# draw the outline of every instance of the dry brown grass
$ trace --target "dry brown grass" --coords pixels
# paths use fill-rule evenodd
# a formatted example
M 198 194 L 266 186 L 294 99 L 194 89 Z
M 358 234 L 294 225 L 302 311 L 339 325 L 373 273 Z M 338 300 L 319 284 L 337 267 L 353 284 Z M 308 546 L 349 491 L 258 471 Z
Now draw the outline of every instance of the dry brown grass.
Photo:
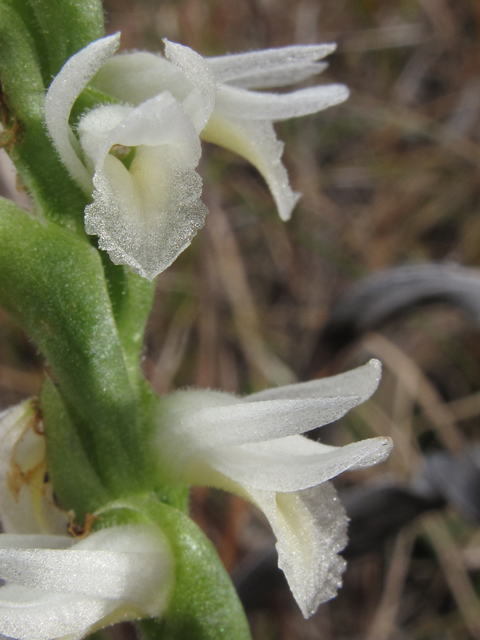
M 342 478 L 340 486 L 392 479 L 407 483 L 420 471 L 423 456 L 437 446 L 456 453 L 478 439 L 480 408 L 479 329 L 458 312 L 442 308 L 408 314 L 327 359 L 318 348 L 319 338 L 334 306 L 350 284 L 363 275 L 400 264 L 439 260 L 480 267 L 480 4 L 472 0 L 246 0 L 240 3 L 229 0 L 106 0 L 108 31 L 122 30 L 122 47 L 160 49 L 163 36 L 186 44 L 207 55 L 297 43 L 337 41 L 340 45 L 323 80 L 348 83 L 353 93 L 349 102 L 322 114 L 278 126 L 286 145 L 285 159 L 294 188 L 304 193 L 291 222 L 284 226 L 277 218 L 271 197 L 260 177 L 242 160 L 220 149 L 206 146 L 201 169 L 205 184 L 204 197 L 211 210 L 206 226 L 186 252 L 158 280 L 158 292 L 147 335 L 145 371 L 160 394 L 188 384 L 244 393 L 302 377 L 306 370 L 322 376 L 350 367 L 373 355 L 383 360 L 386 370 L 379 393 L 327 434 L 337 444 L 379 433 L 392 436 L 397 447 L 386 465 Z M 382 549 L 350 562 L 340 596 L 304 622 L 288 591 L 279 587 L 250 612 L 254 640 L 330 640 L 365 637 L 369 640 L 480 637 L 480 533 L 452 509 L 415 521 Z M 233 571 L 244 558 L 271 545 L 271 537 L 262 518 L 238 499 L 201 489 L 193 492 L 192 513 L 216 544 L 227 567 Z M 0 318 L 0 406 L 7 406 L 39 390 L 42 361 L 24 335 L 2 314 Z M 131 629 L 113 632 L 130 638 Z

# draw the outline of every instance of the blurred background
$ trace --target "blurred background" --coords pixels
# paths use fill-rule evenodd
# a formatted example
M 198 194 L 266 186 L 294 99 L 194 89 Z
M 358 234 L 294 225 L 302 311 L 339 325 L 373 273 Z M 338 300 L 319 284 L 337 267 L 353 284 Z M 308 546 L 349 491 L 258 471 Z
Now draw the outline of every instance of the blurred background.
M 276 566 L 274 540 L 263 516 L 240 499 L 221 492 L 197 488 L 192 491 L 192 515 L 215 544 L 244 601 L 255 640 L 480 638 L 480 428 L 480 63 L 480 2 L 465 0 L 105 0 L 107 32 L 122 31 L 122 48 L 161 51 L 164 36 L 210 56 L 297 43 L 338 42 L 338 48 L 318 82 L 343 82 L 351 88 L 350 101 L 322 113 L 277 125 L 279 137 L 286 142 L 284 158 L 294 189 L 304 193 L 290 223 L 281 223 L 266 185 L 256 171 L 242 159 L 222 149 L 205 144 L 200 172 L 204 181 L 204 199 L 210 210 L 205 227 L 172 267 L 159 276 L 157 295 L 146 338 L 144 370 L 158 394 L 189 385 L 247 394 L 269 386 L 338 373 L 377 356 L 385 365 L 381 386 L 371 401 L 350 412 L 344 420 L 313 435 L 336 446 L 375 435 L 391 435 L 396 446 L 388 462 L 372 469 L 346 474 L 334 481 L 351 518 L 348 566 L 340 594 L 305 622 Z M 43 377 L 43 361 L 27 337 L 0 310 L 0 409 L 38 392 Z M 4 156 L 0 156 L 0 193 L 29 204 L 15 189 L 14 176 Z M 134 628 L 128 625 L 107 632 L 111 638 L 136 638 Z

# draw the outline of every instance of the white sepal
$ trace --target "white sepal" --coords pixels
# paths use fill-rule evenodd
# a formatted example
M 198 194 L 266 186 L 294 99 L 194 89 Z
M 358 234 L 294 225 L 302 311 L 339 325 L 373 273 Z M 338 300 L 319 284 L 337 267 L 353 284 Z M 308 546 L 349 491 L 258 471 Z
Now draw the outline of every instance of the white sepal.
M 265 179 L 274 199 L 281 219 L 287 222 L 301 195 L 291 190 L 287 172 L 281 161 L 284 145 L 278 141 L 272 125 L 274 121 L 315 113 L 347 99 L 349 92 L 345 86 L 336 84 L 313 87 L 285 94 L 268 93 L 249 91 L 242 87 L 255 88 L 281 86 L 307 78 L 325 68 L 316 61 L 334 51 L 335 45 L 320 45 L 296 46 L 206 59 L 219 83 L 213 112 L 205 128 L 201 133 L 202 139 L 224 147 L 244 157 L 255 166 Z
M 49 134 L 58 153 L 71 175 L 89 195 L 92 189 L 91 176 L 79 158 L 74 148 L 76 142 L 68 122 L 72 107 L 76 99 L 89 81 L 103 64 L 113 55 L 119 46 L 120 34 L 118 33 L 93 42 L 69 59 L 52 82 L 47 93 L 45 101 L 45 120 Z
M 202 131 L 210 118 L 216 102 L 216 84 L 213 72 L 204 58 L 188 47 L 164 39 L 166 57 L 178 67 L 192 84 L 192 90 L 181 104 L 191 119 L 198 133 Z
M 161 420 L 169 426 L 166 430 L 158 429 L 159 446 L 176 448 L 182 442 L 182 459 L 208 449 L 270 441 L 307 432 L 339 419 L 352 408 L 368 399 L 377 388 L 381 374 L 381 363 L 373 358 L 369 363 L 339 375 L 270 389 L 241 398 L 224 392 L 199 390 L 178 391 L 164 398 L 161 405 Z
M 215 113 L 230 118 L 237 118 L 256 121 L 268 120 L 273 122 L 313 114 L 345 101 L 350 96 L 346 85 L 335 84 L 311 87 L 284 94 L 251 91 L 246 89 L 224 85 L 219 88 L 215 103 Z
M 306 382 L 271 388 L 246 396 L 244 400 L 248 402 L 255 402 L 259 400 L 268 400 L 294 398 L 327 397 L 346 395 L 354 395 L 359 397 L 359 404 L 371 397 L 376 390 L 381 378 L 381 362 L 376 359 L 371 359 L 368 363 L 349 371 L 333 376 L 316 379 Z
M 211 391 L 191 391 L 178 391 L 163 400 L 161 420 L 168 425 L 168 429 L 158 431 L 158 446 L 174 450 L 181 444 L 181 456 L 175 458 L 175 467 L 181 466 L 181 460 L 185 460 L 201 452 L 222 447 L 264 442 L 309 431 L 338 419 L 359 403 L 358 396 L 283 399 L 248 403 L 232 395 Z
M 293 67 L 300 69 L 312 69 L 312 65 L 336 50 L 336 44 L 321 44 L 319 45 L 299 45 L 235 54 L 207 58 L 207 62 L 213 70 L 217 81 L 221 83 L 236 83 L 241 80 L 244 86 L 256 87 L 279 86 L 292 82 L 288 71 Z M 274 84 L 257 84 L 256 79 L 260 74 L 269 77 L 275 77 Z M 288 78 L 286 82 L 281 81 L 281 74 L 286 69 Z M 309 76 L 296 77 L 296 82 Z M 250 78 L 254 84 L 247 84 Z
M 364 440 L 341 447 L 329 447 L 300 436 L 293 436 L 276 440 L 232 447 L 221 447 L 206 452 L 201 456 L 214 469 L 237 483 L 268 491 L 287 492 L 303 490 L 330 480 L 347 470 L 371 466 L 385 460 L 393 447 L 390 438 L 378 437 Z

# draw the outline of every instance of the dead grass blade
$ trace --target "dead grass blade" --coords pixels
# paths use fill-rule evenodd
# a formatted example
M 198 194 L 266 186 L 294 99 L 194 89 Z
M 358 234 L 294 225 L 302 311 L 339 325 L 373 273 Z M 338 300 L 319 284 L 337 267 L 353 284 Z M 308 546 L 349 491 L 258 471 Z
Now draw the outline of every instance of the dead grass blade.
M 453 453 L 459 453 L 465 449 L 468 443 L 456 424 L 455 417 L 449 409 L 447 404 L 443 402 L 436 389 L 429 381 L 413 359 L 382 335 L 375 333 L 369 333 L 362 341 L 365 349 L 380 359 L 388 367 L 397 374 L 404 387 L 408 392 L 418 403 L 435 428 L 440 439 L 448 450 Z
M 210 212 L 207 217 L 206 228 L 212 243 L 217 264 L 217 271 L 220 275 L 226 297 L 231 306 L 235 325 L 244 354 L 249 364 L 261 374 L 267 382 L 279 385 L 288 384 L 295 381 L 295 374 L 274 353 L 270 351 L 262 335 L 259 315 L 249 286 L 243 259 L 230 224 L 217 199 L 210 195 L 208 204 Z

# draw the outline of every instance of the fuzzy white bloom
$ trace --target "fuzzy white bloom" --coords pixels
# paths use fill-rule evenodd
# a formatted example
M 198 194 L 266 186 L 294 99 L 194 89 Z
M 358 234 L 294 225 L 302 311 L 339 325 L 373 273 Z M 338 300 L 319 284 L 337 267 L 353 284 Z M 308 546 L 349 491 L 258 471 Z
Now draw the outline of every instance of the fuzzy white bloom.
M 77 640 L 96 630 L 117 622 L 161 615 L 165 607 L 172 578 L 172 561 L 168 546 L 160 530 L 153 525 L 126 525 L 98 531 L 78 542 L 68 536 L 0 534 L 0 577 L 7 582 L 0 589 L 0 634 L 20 640 Z
M 212 486 L 230 491 L 244 497 L 260 508 L 268 519 L 276 537 L 280 568 L 284 571 L 292 591 L 305 617 L 314 613 L 320 603 L 333 597 L 340 585 L 345 562 L 338 554 L 346 545 L 347 517 L 329 480 L 346 470 L 368 466 L 384 461 L 393 446 L 389 438 L 378 437 L 338 447 L 324 445 L 299 435 L 338 419 L 353 407 L 368 399 L 376 389 L 381 375 L 380 362 L 373 360 L 366 365 L 338 376 L 272 389 L 242 398 L 221 392 L 193 390 L 180 391 L 162 399 L 156 440 L 156 447 L 163 467 L 170 467 L 171 474 L 189 483 Z
M 284 146 L 276 138 L 272 122 L 314 113 L 345 100 L 349 96 L 346 87 L 338 84 L 317 86 L 283 94 L 251 91 L 259 87 L 285 86 L 305 79 L 322 71 L 326 65 L 317 61 L 334 51 L 334 45 L 303 45 L 205 59 L 187 47 L 165 41 L 165 57 L 145 52 L 138 52 L 112 57 L 119 44 L 119 33 L 91 43 L 67 62 L 50 86 L 45 103 L 46 124 L 55 147 L 72 176 L 89 194 L 93 192 L 93 203 L 85 209 L 86 232 L 99 236 L 99 247 L 107 250 L 114 263 L 127 264 L 149 280 L 168 267 L 203 225 L 207 210 L 201 201 L 201 181 L 195 170 L 201 157 L 200 138 L 220 145 L 244 156 L 261 172 L 269 186 L 282 219 L 288 220 L 299 196 L 291 190 L 285 168 L 280 161 Z M 117 100 L 122 104 L 100 106 L 85 114 L 79 121 L 76 138 L 67 122 L 74 102 L 89 81 L 98 89 Z
M 172 580 L 173 564 L 169 547 L 161 531 L 154 525 L 130 525 L 101 530 L 79 541 L 66 535 L 68 517 L 54 505 L 48 483 L 44 481 L 45 460 L 44 437 L 33 429 L 37 423 L 35 408 L 31 400 L 0 414 L 0 516 L 3 530 L 7 532 L 0 535 L 0 578 L 6 582 L 0 589 L 0 635 L 20 640 L 77 640 L 98 629 L 116 622 L 161 614 L 165 607 Z

